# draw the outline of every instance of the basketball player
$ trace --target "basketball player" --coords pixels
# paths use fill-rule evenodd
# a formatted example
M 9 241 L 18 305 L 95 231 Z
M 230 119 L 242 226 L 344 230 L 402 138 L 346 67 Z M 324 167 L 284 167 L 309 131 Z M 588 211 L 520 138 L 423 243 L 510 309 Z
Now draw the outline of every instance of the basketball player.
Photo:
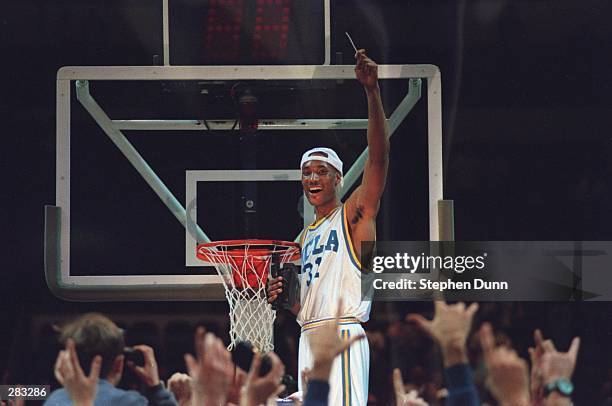
M 375 221 L 386 180 L 389 150 L 388 131 L 379 89 L 377 66 L 366 54 L 363 49 L 356 52 L 356 78 L 363 86 L 367 97 L 368 109 L 367 141 L 369 150 L 361 183 L 342 205 L 337 193 L 342 183 L 343 165 L 336 153 L 328 148 L 314 148 L 303 154 L 301 162 L 303 192 L 316 211 L 316 221 L 301 233 L 302 268 L 299 276 L 300 286 L 300 302 L 293 310 L 302 329 L 299 347 L 298 372 L 311 367 L 313 362 L 307 340 L 311 334 L 317 334 L 317 327 L 334 320 L 336 304 L 341 297 L 344 302 L 344 311 L 340 320 L 342 337 L 346 339 L 365 333 L 360 323 L 368 321 L 371 302 L 361 302 L 361 281 L 360 250 L 362 241 L 375 241 Z M 335 360 L 330 379 L 329 405 L 366 405 L 368 392 L 369 362 L 369 349 L 367 340 L 360 340 Z M 268 289 L 269 302 L 274 301 L 282 291 L 282 278 L 271 279 Z

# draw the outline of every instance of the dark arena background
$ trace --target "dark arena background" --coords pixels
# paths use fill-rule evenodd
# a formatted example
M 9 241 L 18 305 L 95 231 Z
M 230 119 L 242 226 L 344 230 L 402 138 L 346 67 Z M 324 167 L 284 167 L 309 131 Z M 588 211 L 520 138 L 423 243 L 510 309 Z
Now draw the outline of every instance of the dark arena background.
M 604 0 L 476 0 L 472 1 L 390 0 L 332 0 L 331 5 L 331 64 L 353 64 L 353 53 L 345 32 L 379 64 L 434 64 L 442 73 L 442 105 L 444 198 L 454 200 L 455 239 L 466 241 L 612 241 L 612 3 Z M 194 327 L 203 325 L 227 341 L 227 303 L 222 301 L 79 301 L 65 301 L 51 294 L 44 276 L 44 205 L 55 205 L 56 165 L 56 73 L 63 66 L 147 66 L 163 64 L 162 0 L 7 0 L 0 18 L 2 145 L 2 266 L 0 282 L 0 368 L 2 384 L 47 384 L 57 387 L 52 368 L 59 346 L 52 326 L 89 311 L 104 312 L 126 330 L 128 344 L 147 343 L 155 348 L 163 380 L 185 368 L 181 354 L 192 350 Z M 133 275 L 183 274 L 186 268 L 172 266 L 183 259 L 185 235 L 144 183 L 136 185 L 138 176 L 85 112 L 73 101 L 72 130 L 93 136 L 73 140 L 73 237 L 72 268 L 74 275 L 121 275 L 125 268 Z M 171 65 L 316 65 L 324 63 L 323 1 L 281 0 L 275 13 L 261 14 L 255 0 L 234 0 L 241 12 L 223 16 L 222 0 L 169 0 Z M 364 117 L 366 106 L 362 91 L 346 80 L 325 87 L 314 82 L 303 88 L 279 85 L 208 83 L 166 83 L 157 81 L 138 86 L 130 82 L 98 85 L 95 95 L 111 115 L 118 118 L 234 118 L 240 113 L 231 92 L 252 92 L 258 98 L 258 117 Z M 325 142 L 338 149 L 348 167 L 365 146 L 365 131 L 316 131 L 247 135 L 200 131 L 127 135 L 182 199 L 185 192 L 185 169 L 297 169 L 303 150 Z M 612 306 L 610 302 L 482 302 L 473 327 L 487 321 L 526 359 L 534 328 L 539 328 L 563 350 L 574 336 L 582 338 L 574 379 L 576 405 L 601 405 L 612 400 Z M 407 313 L 433 314 L 432 302 L 375 302 L 367 329 L 371 346 L 370 391 L 372 404 L 387 405 L 394 399 L 390 372 L 397 367 L 428 396 L 443 384 L 438 351 L 431 340 L 404 319 Z M 428 241 L 426 101 L 420 100 L 392 139 L 389 176 L 377 223 L 379 240 Z M 223 196 L 205 208 L 214 214 L 206 226 L 213 240 L 250 237 L 292 239 L 302 225 L 297 211 L 300 187 L 260 185 L 256 187 L 198 184 L 198 195 Z M 299 328 L 291 314 L 281 311 L 275 326 L 275 347 L 291 375 L 296 375 Z M 384 107 L 397 105 L 405 85 L 383 84 Z M 256 214 L 243 210 L 245 191 L 255 197 Z M 477 368 L 480 356 L 476 340 L 469 340 L 472 363 Z M 132 386 L 136 377 L 127 373 L 121 385 Z

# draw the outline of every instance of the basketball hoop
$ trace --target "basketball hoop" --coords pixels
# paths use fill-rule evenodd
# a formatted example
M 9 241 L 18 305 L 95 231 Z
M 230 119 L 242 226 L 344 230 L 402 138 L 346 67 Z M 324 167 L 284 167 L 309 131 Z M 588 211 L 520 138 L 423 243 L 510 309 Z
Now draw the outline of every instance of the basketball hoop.
M 270 240 L 229 240 L 198 244 L 196 256 L 202 260 L 213 264 L 222 279 L 230 309 L 230 344 L 227 349 L 232 350 L 238 341 L 249 341 L 262 352 L 273 350 L 273 325 L 276 313 L 267 301 L 266 286 L 272 263 L 281 265 L 290 262 L 297 262 L 300 258 L 300 251 L 299 244 L 293 242 Z

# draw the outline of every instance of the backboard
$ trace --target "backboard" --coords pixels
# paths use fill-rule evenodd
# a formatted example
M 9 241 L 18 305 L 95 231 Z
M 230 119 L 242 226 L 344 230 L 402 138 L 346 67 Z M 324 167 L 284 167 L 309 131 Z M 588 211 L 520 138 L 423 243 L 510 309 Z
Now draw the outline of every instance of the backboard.
M 74 300 L 222 300 L 224 291 L 214 270 L 195 258 L 195 243 L 213 240 L 241 238 L 268 238 L 292 240 L 313 217 L 312 208 L 305 205 L 300 186 L 299 158 L 305 149 L 322 144 L 336 149 L 346 163 L 344 197 L 359 180 L 367 154 L 365 140 L 366 118 L 363 91 L 354 79 L 353 66 L 297 66 L 63 67 L 57 75 L 57 149 L 56 206 L 47 208 L 46 237 L 46 278 L 55 295 Z M 442 199 L 440 72 L 434 65 L 381 65 L 378 70 L 384 92 L 390 95 L 386 107 L 391 136 L 395 133 L 421 99 L 427 142 L 427 164 L 420 176 L 427 179 L 429 239 L 439 240 L 438 201 Z M 224 99 L 226 92 L 248 86 L 255 91 L 260 105 L 257 131 L 246 131 L 235 116 L 235 103 Z

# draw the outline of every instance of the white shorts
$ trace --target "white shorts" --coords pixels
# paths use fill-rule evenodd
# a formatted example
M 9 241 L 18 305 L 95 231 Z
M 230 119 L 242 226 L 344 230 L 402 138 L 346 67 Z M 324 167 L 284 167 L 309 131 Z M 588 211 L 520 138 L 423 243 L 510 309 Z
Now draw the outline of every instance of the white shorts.
M 367 405 L 368 391 L 369 369 L 370 360 L 369 355 L 369 345 L 366 338 L 354 343 L 351 347 L 336 358 L 332 367 L 330 379 L 330 390 L 328 404 L 336 406 L 363 406 Z M 312 368 L 313 360 L 307 338 L 309 334 L 316 334 L 317 329 L 316 322 L 320 325 L 320 321 L 312 321 L 304 324 L 300 338 L 299 347 L 298 370 L 298 380 L 299 390 L 303 391 L 301 379 L 301 371 L 305 368 Z M 365 334 L 361 324 L 356 321 L 345 321 L 341 320 L 339 328 L 340 334 L 343 339 Z

